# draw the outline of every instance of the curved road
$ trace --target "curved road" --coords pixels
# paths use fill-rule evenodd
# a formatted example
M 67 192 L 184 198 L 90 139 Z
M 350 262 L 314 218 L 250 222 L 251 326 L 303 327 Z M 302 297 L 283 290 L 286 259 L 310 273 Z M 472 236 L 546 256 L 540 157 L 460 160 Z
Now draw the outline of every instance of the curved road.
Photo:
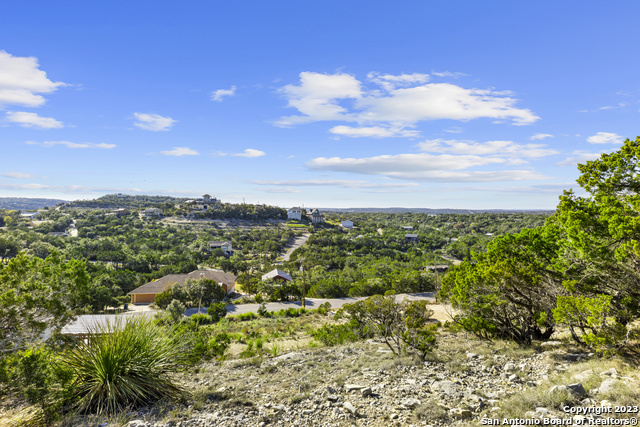
M 285 261 L 289 261 L 290 257 L 293 252 L 304 244 L 305 244 L 308 239 L 311 235 L 308 233 L 306 233 L 301 236 L 297 237 L 292 245 L 287 251 L 283 257 L 283 262 Z

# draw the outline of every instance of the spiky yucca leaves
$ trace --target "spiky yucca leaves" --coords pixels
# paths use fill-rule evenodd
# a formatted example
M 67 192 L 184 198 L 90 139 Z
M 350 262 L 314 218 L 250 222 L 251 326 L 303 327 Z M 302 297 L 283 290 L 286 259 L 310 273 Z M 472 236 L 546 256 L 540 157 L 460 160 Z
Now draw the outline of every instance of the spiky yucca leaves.
M 128 408 L 148 404 L 162 398 L 178 398 L 185 392 L 173 379 L 172 374 L 183 368 L 185 359 L 183 341 L 174 328 L 167 328 L 141 316 L 135 316 L 125 320 L 121 318 L 103 327 L 95 327 L 87 341 L 82 342 L 66 356 L 66 363 L 76 374 L 76 389 L 77 407 L 80 412 L 113 413 Z

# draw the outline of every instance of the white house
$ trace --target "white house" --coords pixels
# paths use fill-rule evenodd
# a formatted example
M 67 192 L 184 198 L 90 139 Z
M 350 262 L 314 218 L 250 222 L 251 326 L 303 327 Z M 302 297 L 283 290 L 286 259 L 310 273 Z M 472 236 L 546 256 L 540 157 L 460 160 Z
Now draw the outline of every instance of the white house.
M 353 222 L 349 220 L 346 220 L 341 222 L 341 225 L 343 228 L 352 229 L 354 224 Z
M 263 282 L 265 280 L 271 279 L 275 281 L 292 281 L 292 277 L 287 273 L 277 269 L 275 269 L 263 275 L 262 278 Z
M 289 220 L 293 219 L 294 220 L 301 220 L 302 216 L 302 211 L 300 207 L 293 207 L 289 209 L 288 209 L 287 213 L 288 215 L 287 219 Z
M 160 217 L 163 213 L 162 209 L 156 208 L 149 208 L 142 211 L 140 212 L 140 216 L 145 218 Z

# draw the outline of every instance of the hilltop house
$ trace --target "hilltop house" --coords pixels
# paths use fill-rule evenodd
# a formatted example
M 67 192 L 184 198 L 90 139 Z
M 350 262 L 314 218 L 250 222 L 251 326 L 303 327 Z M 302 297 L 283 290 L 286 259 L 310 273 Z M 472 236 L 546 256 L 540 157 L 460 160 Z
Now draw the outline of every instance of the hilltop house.
M 346 220 L 341 222 L 341 225 L 343 228 L 352 229 L 354 224 L 353 222 L 349 220 Z
M 158 208 L 149 208 L 142 211 L 140 213 L 140 217 L 143 218 L 157 218 L 163 215 L 163 210 Z
M 407 243 L 418 243 L 419 240 L 418 235 L 418 234 L 405 234 L 405 239 Z
M 287 210 L 287 219 L 290 220 L 301 220 L 302 215 L 302 211 L 300 207 L 293 207 Z
M 185 203 L 186 206 L 195 211 L 205 211 L 213 209 L 218 205 L 220 201 L 216 198 L 209 195 L 210 194 L 205 194 L 200 198 L 193 200 L 187 200 Z
M 316 209 L 311 212 L 311 220 L 313 225 L 318 224 L 324 222 L 324 220 L 321 213 L 320 213 L 319 209 Z
M 208 242 L 209 251 L 213 251 L 217 249 L 221 249 L 225 254 L 226 256 L 230 256 L 233 254 L 232 243 L 229 241 L 212 241 Z
M 292 277 L 287 273 L 277 269 L 275 269 L 267 273 L 262 276 L 262 281 L 266 280 L 271 279 L 275 281 L 292 281 Z
M 184 286 L 188 279 L 196 280 L 203 279 L 208 279 L 216 281 L 224 290 L 227 295 L 231 293 L 235 292 L 235 285 L 237 277 L 230 273 L 225 272 L 221 270 L 200 269 L 187 274 L 171 274 L 151 282 L 145 284 L 128 293 L 131 297 L 131 304 L 143 304 L 155 302 L 155 296 L 168 289 L 175 284 Z

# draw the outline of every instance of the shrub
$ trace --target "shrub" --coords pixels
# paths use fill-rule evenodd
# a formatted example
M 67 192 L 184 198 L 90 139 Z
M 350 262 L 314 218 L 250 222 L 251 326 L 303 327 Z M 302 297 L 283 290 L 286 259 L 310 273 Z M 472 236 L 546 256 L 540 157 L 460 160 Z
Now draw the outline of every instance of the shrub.
M 208 308 L 207 313 L 210 317 L 213 323 L 217 323 L 227 315 L 226 304 L 221 302 L 215 302 Z
M 355 342 L 362 338 L 355 332 L 357 328 L 357 324 L 351 323 L 345 323 L 334 325 L 326 324 L 316 330 L 310 331 L 313 338 L 327 346 L 343 345 L 346 342 Z
M 174 299 L 167 307 L 166 311 L 171 321 L 175 323 L 183 319 L 186 308 L 184 304 L 179 301 Z
M 428 308 L 426 301 L 416 301 L 399 303 L 395 303 L 395 297 L 392 292 L 387 292 L 386 296 L 376 295 L 355 303 L 346 305 L 336 313 L 336 319 L 348 314 L 351 319 L 350 323 L 360 335 L 367 334 L 373 334 L 381 337 L 393 353 L 397 355 L 404 354 L 407 350 L 416 351 L 422 359 L 435 347 L 435 326 L 426 324 L 433 312 Z
M 260 303 L 260 305 L 258 309 L 258 315 L 262 317 L 263 317 L 267 316 L 268 312 L 264 303 Z
M 92 328 L 88 340 L 79 341 L 77 346 L 65 355 L 64 362 L 75 374 L 75 395 L 77 408 L 80 412 L 113 413 L 133 407 L 149 404 L 162 398 L 179 398 L 183 392 L 173 379 L 172 374 L 181 369 L 187 360 L 182 345 L 184 338 L 176 333 L 176 329 L 163 327 L 152 321 L 141 316 L 137 316 L 125 320 L 120 319 L 107 325 Z
M 259 294 L 256 294 L 254 298 L 255 302 L 255 303 L 262 304 L 264 301 L 264 296 L 263 298 L 262 294 L 258 293 Z
M 39 346 L 22 351 L 7 359 L 7 363 L 10 367 L 7 371 L 7 376 L 6 380 L 13 392 L 30 404 L 36 405 L 40 413 L 42 423 L 48 425 L 59 417 L 61 411 L 65 401 L 71 396 L 71 371 L 60 365 L 59 356 L 43 346 Z

